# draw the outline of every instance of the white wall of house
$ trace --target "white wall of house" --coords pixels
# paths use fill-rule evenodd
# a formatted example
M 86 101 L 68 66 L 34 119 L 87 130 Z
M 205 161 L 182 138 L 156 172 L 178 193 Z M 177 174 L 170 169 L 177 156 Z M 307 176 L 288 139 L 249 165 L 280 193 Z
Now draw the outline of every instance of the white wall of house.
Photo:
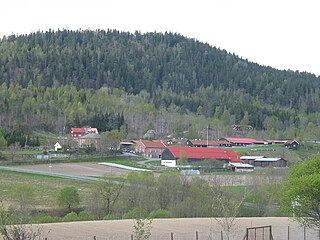
M 62 149 L 62 147 L 58 141 L 54 146 L 56 152 L 57 151 Z
M 176 160 L 161 160 L 161 164 L 162 166 L 171 167 L 176 167 Z

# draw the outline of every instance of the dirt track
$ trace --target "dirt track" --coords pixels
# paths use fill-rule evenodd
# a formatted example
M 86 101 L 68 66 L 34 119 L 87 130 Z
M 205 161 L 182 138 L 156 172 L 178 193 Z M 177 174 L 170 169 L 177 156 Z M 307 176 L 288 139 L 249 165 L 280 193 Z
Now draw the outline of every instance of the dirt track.
M 116 220 L 112 221 L 77 222 L 65 223 L 44 224 L 43 226 L 44 232 L 51 231 L 47 237 L 48 240 L 77 240 L 94 239 L 95 235 L 97 240 L 108 239 L 126 239 L 130 240 L 133 232 L 134 220 Z M 152 225 L 152 239 L 171 239 L 171 234 L 172 232 L 175 240 L 190 239 L 196 239 L 196 232 L 198 232 L 198 240 L 208 240 L 211 234 L 213 240 L 214 239 L 221 240 L 221 229 L 216 220 L 207 218 L 194 218 L 192 219 L 154 219 Z M 288 225 L 290 228 L 290 240 L 303 240 L 303 229 L 300 229 L 297 223 L 293 223 L 286 218 L 240 218 L 237 222 L 237 226 L 236 230 L 232 231 L 232 240 L 242 240 L 247 227 L 272 225 L 273 238 L 277 240 L 287 240 Z M 307 232 L 308 236 L 307 240 L 319 239 L 315 233 L 313 238 L 312 232 Z
M 106 174 L 110 174 L 117 175 L 126 176 L 130 171 L 118 168 L 108 166 L 100 165 L 96 163 L 61 163 L 55 164 L 57 163 L 49 165 L 50 164 L 40 164 L 34 165 L 20 166 L 17 168 L 29 169 L 43 171 L 48 171 L 58 173 L 86 176 L 102 176 Z

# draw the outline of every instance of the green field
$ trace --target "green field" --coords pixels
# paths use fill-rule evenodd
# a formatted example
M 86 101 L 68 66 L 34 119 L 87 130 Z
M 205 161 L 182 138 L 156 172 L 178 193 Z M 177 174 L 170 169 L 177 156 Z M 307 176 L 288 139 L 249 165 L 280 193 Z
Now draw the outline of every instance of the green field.
M 29 186 L 34 193 L 35 197 L 33 205 L 39 207 L 46 209 L 51 208 L 57 207 L 56 202 L 56 198 L 57 194 L 64 186 L 68 185 L 77 187 L 81 196 L 87 196 L 92 184 L 92 182 L 81 180 L 82 181 L 69 179 L 43 175 L 27 173 L 23 173 L 5 170 L 0 170 L 0 200 L 12 204 L 11 194 L 16 186 Z

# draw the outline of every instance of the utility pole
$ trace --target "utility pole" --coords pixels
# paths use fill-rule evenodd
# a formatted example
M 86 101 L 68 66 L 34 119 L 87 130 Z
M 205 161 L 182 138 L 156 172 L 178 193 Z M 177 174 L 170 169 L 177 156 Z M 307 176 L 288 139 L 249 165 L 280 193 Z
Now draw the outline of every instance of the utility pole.
M 209 127 L 207 124 L 207 148 L 208 146 L 208 137 L 209 133 L 208 135 Z

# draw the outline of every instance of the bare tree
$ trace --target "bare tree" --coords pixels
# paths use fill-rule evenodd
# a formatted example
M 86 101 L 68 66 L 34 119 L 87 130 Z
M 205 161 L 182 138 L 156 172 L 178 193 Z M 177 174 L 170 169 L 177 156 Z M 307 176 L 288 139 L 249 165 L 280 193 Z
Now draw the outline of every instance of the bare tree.
M 223 188 L 215 185 L 212 189 L 213 198 L 212 211 L 215 220 L 220 226 L 225 234 L 226 234 L 227 240 L 230 240 L 230 236 L 231 232 L 237 229 L 238 222 L 237 217 L 239 213 L 240 208 L 242 205 L 246 197 L 246 192 L 241 196 L 233 194 L 232 192 L 228 191 Z
M 92 205 L 94 209 L 92 209 L 98 216 L 99 214 L 100 216 L 97 217 L 107 217 L 105 216 L 113 214 L 115 204 L 119 199 L 121 191 L 123 187 L 123 182 L 122 184 L 118 184 L 110 183 L 107 178 L 106 176 L 100 181 L 96 182 L 93 187 L 92 190 L 92 198 L 90 198 L 91 204 L 89 205 Z M 103 212 L 103 216 L 100 215 L 102 214 Z
M 0 208 L 0 233 L 4 240 L 41 240 L 45 238 L 49 233 L 49 231 L 46 235 L 43 230 L 43 228 L 38 225 L 34 226 L 30 224 L 25 224 L 19 223 L 19 221 L 14 218 L 13 213 L 10 212 L 5 209 L 2 202 L 1 201 Z

